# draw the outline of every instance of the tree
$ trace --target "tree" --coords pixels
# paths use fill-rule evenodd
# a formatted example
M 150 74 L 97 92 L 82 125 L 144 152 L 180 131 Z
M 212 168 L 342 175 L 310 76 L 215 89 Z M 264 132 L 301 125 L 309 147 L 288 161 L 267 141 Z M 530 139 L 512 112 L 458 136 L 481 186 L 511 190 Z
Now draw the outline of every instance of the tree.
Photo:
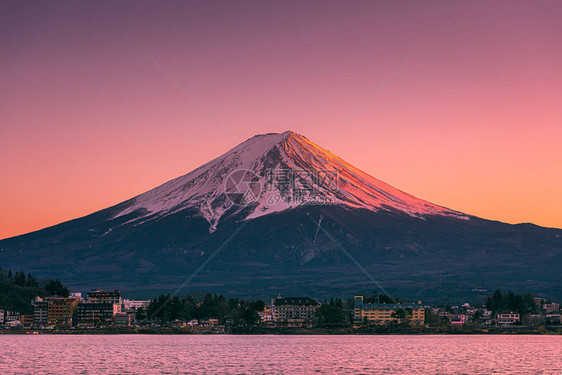
M 61 294 L 68 296 L 68 290 L 62 284 L 59 279 L 58 284 L 48 279 L 42 281 L 41 286 L 31 274 L 26 274 L 22 271 L 18 271 L 13 274 L 11 270 L 0 270 L 0 309 L 19 312 L 22 314 L 33 314 L 33 307 L 31 301 L 38 296 L 43 297 L 51 294 L 54 288 L 65 292 Z M 57 287 L 52 287 L 55 283 Z M 50 288 L 47 290 L 47 285 Z
M 365 303 L 377 303 L 390 304 L 399 303 L 402 301 L 397 297 L 392 297 L 388 295 L 384 294 L 378 294 L 375 292 L 370 298 L 368 297 L 364 298 Z
M 537 312 L 537 307 L 534 301 L 534 295 L 527 293 L 522 295 L 514 293 L 510 291 L 506 293 L 502 293 L 501 290 L 496 290 L 492 296 L 488 296 L 486 300 L 486 308 L 496 313 L 494 314 L 505 312 L 516 312 L 522 315 Z
M 265 305 L 264 301 L 260 300 L 256 300 L 258 301 L 251 302 L 249 306 L 250 306 L 251 309 L 257 312 L 259 311 L 263 311 L 265 309 Z
M 406 316 L 406 310 L 400 308 L 400 309 L 395 310 L 391 315 L 391 317 L 401 320 L 403 320 Z
M 49 295 L 55 296 L 68 297 L 70 293 L 67 287 L 64 286 L 59 279 L 55 279 L 57 280 L 48 280 L 45 289 Z
M 425 312 L 425 323 L 431 327 L 441 327 L 439 328 L 447 327 L 451 325 L 449 317 L 445 316 L 440 316 L 439 314 L 435 313 L 430 309 L 426 307 Z
M 142 321 L 147 319 L 147 316 L 146 309 L 142 307 L 139 307 L 136 311 L 135 313 L 135 317 L 137 321 Z
M 200 319 L 217 318 L 222 323 L 229 320 L 235 325 L 244 326 L 248 324 L 256 324 L 259 320 L 258 312 L 263 311 L 265 307 L 265 303 L 261 300 L 253 301 L 240 300 L 236 298 L 227 299 L 221 295 L 213 295 L 209 293 L 202 297 L 198 296 L 187 295 L 182 299 L 174 295 L 162 295 L 152 301 L 148 307 L 146 313 L 149 319 L 157 319 L 162 323 L 176 319 L 189 320 L 195 318 Z
M 249 324 L 256 324 L 259 322 L 260 318 L 256 310 L 254 310 L 250 308 L 246 308 L 243 315 L 243 319 Z
M 26 287 L 38 287 L 38 284 L 35 278 L 29 273 L 28 272 L 27 278 L 25 284 Z
M 14 283 L 17 285 L 21 286 L 25 286 L 26 277 L 23 271 L 17 271 L 15 274 L 14 279 Z
M 325 304 L 320 307 L 317 311 L 316 316 L 318 326 L 322 327 L 329 326 L 336 326 L 347 325 L 349 322 L 347 313 L 341 305 L 341 300 L 339 306 L 332 298 L 330 304 Z
M 500 312 L 504 310 L 504 298 L 502 293 L 499 289 L 494 292 L 494 293 L 491 298 L 491 306 L 492 311 L 496 312 Z
M 228 305 L 230 309 L 234 309 L 240 306 L 240 302 L 238 298 L 230 298 L 228 301 Z

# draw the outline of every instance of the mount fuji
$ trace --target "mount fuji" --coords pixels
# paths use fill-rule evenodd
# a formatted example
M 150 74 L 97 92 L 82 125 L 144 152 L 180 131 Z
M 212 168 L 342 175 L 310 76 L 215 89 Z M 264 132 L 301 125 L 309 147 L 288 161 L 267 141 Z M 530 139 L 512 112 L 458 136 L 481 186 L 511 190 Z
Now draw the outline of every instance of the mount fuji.
M 377 282 L 392 293 L 414 298 L 456 301 L 487 289 L 505 288 L 555 294 L 560 292 L 559 266 L 562 262 L 562 230 L 523 224 L 513 225 L 482 219 L 431 203 L 401 191 L 365 173 L 301 135 L 288 131 L 254 136 L 219 157 L 184 175 L 126 201 L 90 215 L 38 231 L 0 241 L 0 263 L 3 268 L 22 269 L 39 275 L 60 277 L 74 289 L 97 287 L 120 288 L 136 295 L 149 295 L 183 286 L 183 290 L 220 292 L 229 295 L 269 297 L 278 294 L 347 295 L 376 289 Z
M 195 170 L 132 199 L 127 207 L 118 213 L 116 217 L 136 213 L 136 217 L 127 223 L 161 218 L 188 208 L 195 208 L 209 223 L 211 233 L 216 229 L 223 215 L 244 212 L 243 219 L 250 219 L 310 204 L 335 204 L 349 208 L 361 208 L 373 211 L 395 211 L 422 218 L 426 215 L 442 215 L 468 219 L 466 215 L 435 205 L 405 193 L 370 176 L 298 134 L 288 131 L 281 134 L 268 134 L 254 136 L 221 156 Z M 248 180 L 243 189 L 237 183 L 239 178 Z M 246 198 L 236 197 L 237 193 L 251 195 L 251 199 Z

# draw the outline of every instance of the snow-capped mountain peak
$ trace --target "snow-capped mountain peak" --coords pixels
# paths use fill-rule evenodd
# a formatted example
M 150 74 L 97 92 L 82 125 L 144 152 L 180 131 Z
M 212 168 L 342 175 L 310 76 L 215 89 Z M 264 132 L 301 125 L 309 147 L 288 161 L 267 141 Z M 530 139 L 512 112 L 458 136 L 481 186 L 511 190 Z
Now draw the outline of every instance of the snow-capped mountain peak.
M 187 174 L 165 183 L 130 200 L 129 206 L 117 214 L 116 217 L 136 212 L 138 216 L 133 221 L 156 218 L 190 208 L 195 209 L 210 223 L 210 231 L 214 232 L 223 214 L 244 211 L 247 220 L 309 204 L 338 205 L 375 211 L 397 211 L 421 218 L 427 215 L 444 215 L 467 219 L 463 214 L 428 202 L 403 192 L 369 175 L 300 135 L 291 131 L 281 133 L 272 133 L 254 136 L 222 155 Z

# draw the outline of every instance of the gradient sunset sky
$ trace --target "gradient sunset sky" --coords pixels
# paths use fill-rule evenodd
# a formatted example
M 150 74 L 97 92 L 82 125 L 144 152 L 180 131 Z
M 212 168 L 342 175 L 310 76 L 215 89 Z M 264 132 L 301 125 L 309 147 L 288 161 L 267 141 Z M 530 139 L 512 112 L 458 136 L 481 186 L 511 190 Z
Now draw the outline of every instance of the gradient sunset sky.
M 306 1 L 151 1 L 84 2 L 2 1 L 0 9 L 0 238 L 18 235 L 97 211 L 132 197 L 195 168 L 232 148 L 236 144 L 174 83 L 173 79 L 193 96 L 218 123 L 239 142 L 259 133 L 294 131 L 321 145 L 343 125 L 324 147 L 363 170 L 396 187 L 431 202 L 485 218 L 513 223 L 528 222 L 562 229 L 562 1 Z M 155 60 L 171 75 L 166 76 Z

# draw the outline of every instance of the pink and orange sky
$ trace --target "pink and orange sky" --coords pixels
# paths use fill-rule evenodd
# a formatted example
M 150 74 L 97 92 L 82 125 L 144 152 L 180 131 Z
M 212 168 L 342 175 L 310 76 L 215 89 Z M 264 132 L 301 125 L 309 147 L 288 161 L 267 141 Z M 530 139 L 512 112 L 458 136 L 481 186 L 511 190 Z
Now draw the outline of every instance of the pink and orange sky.
M 272 2 L 254 1 L 76 2 L 8 1 L 0 4 L 0 238 L 22 234 L 103 209 L 188 172 L 235 145 L 152 61 L 154 57 L 239 142 L 259 133 L 293 130 L 321 145 L 406 61 L 404 68 L 331 139 L 326 148 L 379 179 L 426 200 L 481 217 L 513 223 L 528 222 L 562 228 L 562 31 L 560 20 L 562 5 L 559 1 L 430 1 Z

